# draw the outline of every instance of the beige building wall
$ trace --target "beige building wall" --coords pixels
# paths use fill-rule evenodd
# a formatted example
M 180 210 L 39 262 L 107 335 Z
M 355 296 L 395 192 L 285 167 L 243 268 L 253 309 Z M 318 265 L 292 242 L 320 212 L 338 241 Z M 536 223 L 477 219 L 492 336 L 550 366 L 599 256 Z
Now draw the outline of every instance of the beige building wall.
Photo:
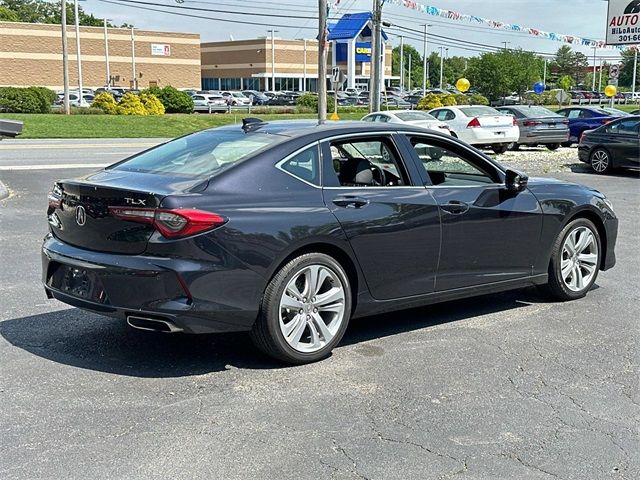
M 0 22 L 0 86 L 45 86 L 57 90 L 62 89 L 63 79 L 61 30 L 59 25 Z M 135 30 L 135 65 L 137 85 L 141 89 L 156 84 L 161 87 L 171 85 L 177 88 L 200 88 L 200 36 L 196 34 Z M 104 30 L 99 27 L 80 27 L 83 86 L 93 88 L 106 85 L 106 74 Z M 132 44 L 130 29 L 108 28 L 110 75 L 116 77 L 115 86 L 130 87 L 133 79 Z M 72 88 L 78 85 L 75 29 L 71 25 L 68 29 L 69 79 Z M 168 45 L 167 55 L 152 55 L 152 44 L 159 51 L 161 46 Z

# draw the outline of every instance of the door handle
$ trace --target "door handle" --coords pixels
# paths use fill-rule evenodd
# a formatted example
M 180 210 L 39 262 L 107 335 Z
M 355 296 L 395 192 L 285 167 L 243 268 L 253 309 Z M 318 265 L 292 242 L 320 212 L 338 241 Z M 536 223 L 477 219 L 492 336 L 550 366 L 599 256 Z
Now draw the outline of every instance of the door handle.
M 459 215 L 464 213 L 469 210 L 469 204 L 465 202 L 453 200 L 441 206 L 442 210 L 450 214 Z
M 369 204 L 369 200 L 361 197 L 353 196 L 341 196 L 333 199 L 333 203 L 337 206 L 345 208 L 360 208 L 365 206 Z

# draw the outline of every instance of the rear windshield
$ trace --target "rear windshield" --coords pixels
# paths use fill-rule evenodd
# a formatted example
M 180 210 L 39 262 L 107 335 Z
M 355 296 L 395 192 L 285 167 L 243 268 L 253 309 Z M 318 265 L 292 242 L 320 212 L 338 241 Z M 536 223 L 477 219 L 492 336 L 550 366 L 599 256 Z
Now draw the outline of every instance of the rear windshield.
M 481 106 L 475 107 L 458 107 L 465 115 L 469 117 L 489 116 L 504 115 L 494 108 Z
M 135 156 L 110 168 L 114 170 L 157 174 L 200 177 L 207 178 L 217 174 L 234 164 L 259 152 L 280 141 L 283 137 L 275 135 L 256 133 L 246 133 L 239 128 L 235 130 L 207 130 L 176 139 Z
M 396 113 L 397 117 L 404 121 L 419 121 L 430 120 L 432 121 L 437 119 L 429 114 L 425 112 L 417 111 L 413 111 L 411 112 L 406 112 Z
M 540 118 L 541 117 L 561 117 L 561 116 L 548 109 L 544 107 L 538 106 L 532 106 L 524 108 L 520 108 L 517 110 L 527 117 L 533 118 L 536 117 Z

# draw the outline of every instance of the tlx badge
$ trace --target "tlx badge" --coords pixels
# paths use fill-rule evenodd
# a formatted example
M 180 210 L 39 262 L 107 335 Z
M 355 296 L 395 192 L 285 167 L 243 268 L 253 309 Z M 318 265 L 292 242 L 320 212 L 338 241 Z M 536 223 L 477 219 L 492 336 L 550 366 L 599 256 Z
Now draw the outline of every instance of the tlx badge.
M 126 197 L 124 199 L 126 204 L 129 205 L 137 205 L 146 206 L 146 200 L 144 199 L 137 199 Z

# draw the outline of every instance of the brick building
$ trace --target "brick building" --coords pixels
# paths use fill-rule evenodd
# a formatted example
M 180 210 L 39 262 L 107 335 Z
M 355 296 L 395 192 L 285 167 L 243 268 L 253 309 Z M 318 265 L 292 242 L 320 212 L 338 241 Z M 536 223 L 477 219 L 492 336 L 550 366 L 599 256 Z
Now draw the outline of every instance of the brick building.
M 131 87 L 134 83 L 140 88 L 171 85 L 177 88 L 198 88 L 200 84 L 200 38 L 199 34 L 134 30 L 133 39 L 131 29 L 108 28 L 107 33 L 110 71 L 114 86 Z M 61 28 L 57 25 L 7 22 L 0 22 L 0 86 L 45 86 L 57 90 L 62 89 L 63 80 Z M 80 33 L 83 86 L 90 87 L 104 86 L 106 82 L 105 33 L 102 27 L 80 27 Z M 69 83 L 72 88 L 77 85 L 76 41 L 74 27 L 68 27 Z M 135 82 L 132 76 L 135 69 Z

